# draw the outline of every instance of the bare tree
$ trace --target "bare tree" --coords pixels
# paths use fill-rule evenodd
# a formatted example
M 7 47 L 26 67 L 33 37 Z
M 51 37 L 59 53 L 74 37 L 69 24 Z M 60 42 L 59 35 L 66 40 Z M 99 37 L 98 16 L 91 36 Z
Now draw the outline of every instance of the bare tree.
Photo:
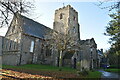
M 15 16 L 16 14 L 17 13 L 22 14 L 29 13 L 29 10 L 35 6 L 30 2 L 25 0 L 0 0 L 0 19 L 1 23 L 0 21 L 0 27 L 2 27 L 8 25 L 11 18 L 11 16 Z
M 60 70 L 61 68 L 61 67 L 63 63 L 62 64 L 63 60 L 63 56 L 65 55 L 65 52 L 70 51 L 71 51 L 71 50 L 75 52 L 78 51 L 79 51 L 80 47 L 79 40 L 76 36 L 76 34 L 72 35 L 72 36 L 69 34 L 62 34 L 55 31 L 51 31 L 46 37 L 47 43 L 48 41 L 48 45 L 49 45 L 51 49 L 55 49 L 58 50 L 59 64 Z
M 96 5 L 98 6 L 102 9 L 109 9 L 107 10 L 111 11 L 115 9 L 119 9 L 120 1 L 118 0 L 105 0 L 101 1 L 99 0 L 99 3 Z M 108 5 L 107 6 L 104 4 L 108 4 Z M 111 4 L 109 4 L 107 3 L 110 3 L 111 1 Z

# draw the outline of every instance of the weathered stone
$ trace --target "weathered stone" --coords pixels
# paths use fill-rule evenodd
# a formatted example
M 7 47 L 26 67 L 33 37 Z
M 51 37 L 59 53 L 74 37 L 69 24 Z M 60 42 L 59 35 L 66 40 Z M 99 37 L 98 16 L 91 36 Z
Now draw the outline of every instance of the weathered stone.
M 52 48 L 49 48 L 49 44 L 52 44 L 46 41 L 49 39 L 50 39 L 51 35 L 47 35 L 51 32 L 56 32 L 60 34 L 60 36 L 62 36 L 66 34 L 70 36 L 71 40 L 70 43 L 75 43 L 73 44 L 78 46 L 77 47 L 75 46 L 71 48 L 73 49 L 63 51 L 62 58 L 63 66 L 67 66 L 75 68 L 77 68 L 80 70 L 82 70 L 82 68 L 87 69 L 96 68 L 98 65 L 97 58 L 98 60 L 97 49 L 97 44 L 96 44 L 94 39 L 80 40 L 80 33 L 78 19 L 78 12 L 69 5 L 60 8 L 59 9 L 55 11 L 55 16 L 53 26 L 53 30 L 33 20 L 21 15 L 17 13 L 17 18 L 15 15 L 10 25 L 3 42 L 1 42 L 0 40 L 0 45 L 2 45 L 1 43 L 3 43 L 3 49 L 2 48 L 3 56 L 3 64 L 12 65 L 13 65 L 32 64 L 30 63 L 39 64 L 48 64 L 52 65 L 59 66 L 59 57 L 60 59 L 59 53 L 60 51 L 56 48 L 55 44 Z M 68 44 L 67 47 L 70 47 L 71 45 L 72 44 Z M 2 47 L 0 46 L 0 50 L 0 52 Z M 92 52 L 91 50 L 92 48 Z

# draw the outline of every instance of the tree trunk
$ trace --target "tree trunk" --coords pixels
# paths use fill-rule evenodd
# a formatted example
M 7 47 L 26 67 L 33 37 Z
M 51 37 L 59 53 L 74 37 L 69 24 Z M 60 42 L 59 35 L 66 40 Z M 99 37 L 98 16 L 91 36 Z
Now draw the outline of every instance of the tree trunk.
M 62 51 L 60 51 L 59 60 L 59 67 L 61 71 L 62 63 Z

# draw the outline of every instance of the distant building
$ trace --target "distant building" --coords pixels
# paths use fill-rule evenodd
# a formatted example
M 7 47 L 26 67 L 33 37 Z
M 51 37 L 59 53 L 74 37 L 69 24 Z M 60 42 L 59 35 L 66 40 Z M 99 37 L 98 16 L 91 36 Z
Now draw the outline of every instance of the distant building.
M 99 63 L 99 67 L 102 67 L 107 68 L 109 65 L 109 58 L 108 60 L 107 54 L 103 54 L 103 49 L 99 49 L 101 50 L 98 50 L 98 55 Z
M 98 50 L 98 55 L 99 63 L 99 67 L 101 67 L 102 59 L 104 57 L 103 53 L 103 49 L 99 49 L 101 50 Z

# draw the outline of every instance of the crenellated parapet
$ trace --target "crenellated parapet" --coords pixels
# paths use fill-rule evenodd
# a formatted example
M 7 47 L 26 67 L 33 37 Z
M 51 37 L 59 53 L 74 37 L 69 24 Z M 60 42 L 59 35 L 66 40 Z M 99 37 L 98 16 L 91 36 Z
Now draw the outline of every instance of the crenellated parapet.
M 72 10 L 76 13 L 79 13 L 72 7 L 70 6 L 72 5 L 66 5 L 68 6 L 63 6 L 63 7 L 56 10 L 54 11 L 56 12 L 61 10 L 68 9 Z

